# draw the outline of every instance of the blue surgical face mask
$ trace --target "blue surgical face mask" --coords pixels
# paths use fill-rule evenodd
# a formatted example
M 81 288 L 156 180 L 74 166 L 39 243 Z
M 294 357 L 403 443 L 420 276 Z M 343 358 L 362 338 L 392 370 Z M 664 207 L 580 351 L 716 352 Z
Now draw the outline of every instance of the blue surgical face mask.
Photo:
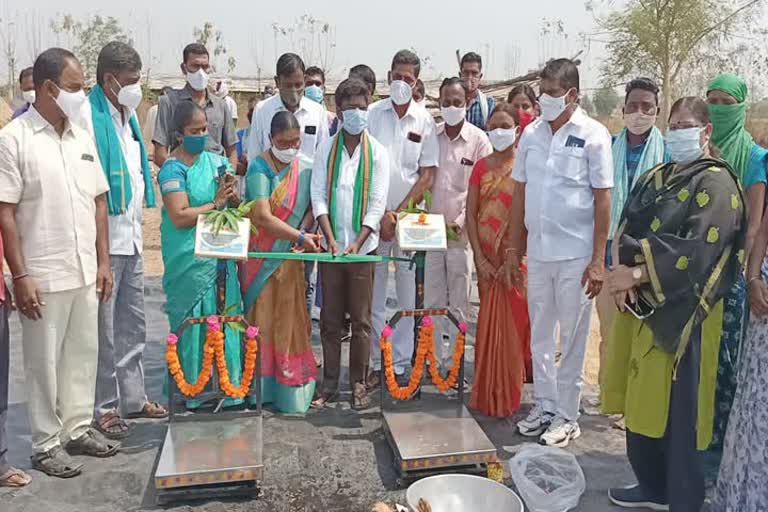
M 342 111 L 343 129 L 351 135 L 358 135 L 367 128 L 368 122 L 368 113 L 366 110 L 354 109 L 355 108 Z
M 304 93 L 307 98 L 317 103 L 323 104 L 324 96 L 324 92 L 323 88 L 315 85 L 312 85 L 305 88 Z
M 185 135 L 182 143 L 185 150 L 189 153 L 195 155 L 202 153 L 204 151 L 208 138 L 208 133 L 198 135 Z
M 690 162 L 696 160 L 702 156 L 703 150 L 701 145 L 700 136 L 702 128 L 698 127 L 669 130 L 665 138 L 668 147 L 673 161 L 678 162 Z

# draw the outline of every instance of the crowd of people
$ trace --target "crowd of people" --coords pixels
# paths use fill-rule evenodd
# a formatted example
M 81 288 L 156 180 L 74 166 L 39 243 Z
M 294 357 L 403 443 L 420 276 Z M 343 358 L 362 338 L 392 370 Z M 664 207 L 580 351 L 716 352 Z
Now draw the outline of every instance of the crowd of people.
M 156 205 L 152 159 L 162 200 L 161 246 L 169 327 L 176 333 L 186 318 L 240 313 L 260 329 L 264 400 L 283 413 L 300 413 L 339 400 L 342 340 L 349 339 L 350 406 L 358 411 L 371 407 L 370 391 L 387 384 L 378 339 L 387 324 L 387 293 L 392 269 L 399 309 L 415 307 L 414 272 L 395 235 L 400 213 L 416 204 L 444 217 L 450 237 L 447 250 L 426 255 L 425 307 L 447 307 L 460 322 L 468 321 L 473 270 L 477 273 L 480 302 L 470 406 L 482 415 L 507 418 L 519 410 L 524 382 L 533 381 L 534 407 L 515 425 L 521 435 L 561 448 L 578 439 L 583 370 L 594 301 L 601 323 L 600 386 L 603 412 L 624 415 L 629 460 L 638 484 L 610 490 L 610 500 L 619 506 L 679 511 L 700 511 L 705 499 L 705 476 L 698 450 L 722 451 L 714 511 L 768 511 L 768 398 L 765 341 L 768 336 L 768 217 L 765 213 L 768 154 L 745 129 L 747 86 L 739 77 L 723 73 L 708 84 L 706 98 L 684 97 L 672 104 L 666 134 L 659 129 L 659 88 L 647 77 L 628 81 L 622 110 L 625 128 L 614 136 L 579 106 L 580 82 L 577 65 L 569 59 L 552 59 L 540 73 L 539 92 L 520 84 L 501 102 L 481 92 L 482 58 L 466 53 L 456 76 L 444 79 L 439 90 L 439 124 L 425 107 L 420 58 L 408 49 L 396 53 L 387 74 L 389 97 L 378 99 L 374 69 L 358 64 L 335 89 L 332 110 L 326 107 L 325 72 L 288 52 L 276 62 L 275 94 L 248 104 L 249 127 L 235 131 L 236 112 L 224 81 L 210 82 L 210 55 L 202 44 L 189 44 L 181 54 L 186 86 L 165 91 L 150 118 L 152 149 L 146 147 L 135 111 L 142 101 L 140 55 L 129 45 L 113 41 L 99 53 L 95 84 L 87 95 L 82 67 L 74 54 L 58 47 L 45 50 L 19 78 L 26 104 L 0 133 L 0 251 L 11 272 L 11 286 L 0 289 L 0 486 L 28 485 L 30 476 L 5 461 L 9 344 L 8 317 L 15 306 L 20 313 L 34 469 L 62 479 L 80 474 L 83 465 L 70 455 L 112 457 L 132 430 L 127 418 L 165 418 L 167 409 L 146 395 L 142 360 L 145 342 L 142 209 Z M 195 230 L 200 214 L 250 201 L 251 251 L 346 254 L 345 264 L 277 259 L 252 259 L 242 263 L 194 257 Z M 180 369 L 189 380 L 202 373 L 206 358 L 206 326 L 200 323 L 184 329 L 177 343 Z M 407 317 L 392 331 L 392 370 L 400 386 L 409 380 L 414 350 L 414 318 Z M 224 326 L 222 370 L 235 387 L 245 380 L 240 332 Z M 436 321 L 438 366 L 447 369 L 454 351 L 450 324 Z M 320 305 L 321 365 L 310 348 L 313 304 Z M 224 407 L 253 405 L 248 394 L 226 399 Z M 379 255 L 396 259 L 373 262 L 355 255 Z M 200 398 L 187 396 L 187 409 L 202 407 Z

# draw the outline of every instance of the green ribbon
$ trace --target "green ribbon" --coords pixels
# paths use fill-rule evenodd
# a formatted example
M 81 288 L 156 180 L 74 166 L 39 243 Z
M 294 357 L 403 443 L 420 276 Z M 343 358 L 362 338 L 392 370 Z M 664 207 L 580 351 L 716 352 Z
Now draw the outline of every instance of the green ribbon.
M 301 260 L 306 261 L 316 261 L 326 263 L 355 263 L 391 261 L 412 262 L 410 258 L 371 255 L 343 254 L 333 255 L 329 253 L 309 253 L 287 252 L 248 252 L 248 258 L 259 259 Z

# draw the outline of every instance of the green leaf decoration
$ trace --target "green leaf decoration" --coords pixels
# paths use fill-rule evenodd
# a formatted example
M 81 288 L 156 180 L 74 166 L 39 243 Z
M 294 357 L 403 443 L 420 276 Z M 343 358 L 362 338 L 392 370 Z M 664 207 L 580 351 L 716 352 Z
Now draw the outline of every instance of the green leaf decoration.
M 739 207 L 739 199 L 737 195 L 736 194 L 732 194 L 731 197 L 731 205 L 732 209 L 737 210 Z
M 700 191 L 696 196 L 696 200 L 699 207 L 704 208 L 710 202 L 710 198 L 709 194 L 705 191 Z
M 678 192 L 677 197 L 680 202 L 685 202 L 690 196 L 690 192 L 688 189 L 684 188 Z
M 708 243 L 712 244 L 716 243 L 719 239 L 719 228 L 713 226 L 709 228 L 706 239 Z
M 687 269 L 689 264 L 689 260 L 686 256 L 682 256 L 680 257 L 679 257 L 675 265 L 676 269 L 683 271 Z
M 737 257 L 740 264 L 743 265 L 744 265 L 745 259 L 745 251 L 744 249 L 740 249 L 737 253 Z
M 452 241 L 456 241 L 460 240 L 460 238 L 456 231 L 455 231 L 453 227 L 446 225 L 446 236 L 448 240 Z
M 650 228 L 653 232 L 656 232 L 661 226 L 661 221 L 658 217 L 654 217 L 654 218 L 651 223 Z
M 432 204 L 432 194 L 430 190 L 426 190 L 424 194 L 424 198 L 425 204 L 427 211 L 431 210 Z

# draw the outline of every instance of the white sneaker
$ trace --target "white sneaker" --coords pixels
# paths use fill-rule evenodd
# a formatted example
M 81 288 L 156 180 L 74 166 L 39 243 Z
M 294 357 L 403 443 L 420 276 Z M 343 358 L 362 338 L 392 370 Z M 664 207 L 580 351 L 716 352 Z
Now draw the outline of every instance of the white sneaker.
M 581 434 L 580 427 L 576 421 L 568 421 L 558 415 L 551 423 L 544 434 L 541 435 L 539 443 L 543 445 L 563 448 L 567 446 L 571 440 L 575 440 L 579 438 Z
M 541 435 L 550 425 L 553 419 L 553 415 L 544 411 L 537 405 L 532 409 L 527 417 L 517 423 L 517 426 L 520 434 L 527 437 L 536 437 Z

